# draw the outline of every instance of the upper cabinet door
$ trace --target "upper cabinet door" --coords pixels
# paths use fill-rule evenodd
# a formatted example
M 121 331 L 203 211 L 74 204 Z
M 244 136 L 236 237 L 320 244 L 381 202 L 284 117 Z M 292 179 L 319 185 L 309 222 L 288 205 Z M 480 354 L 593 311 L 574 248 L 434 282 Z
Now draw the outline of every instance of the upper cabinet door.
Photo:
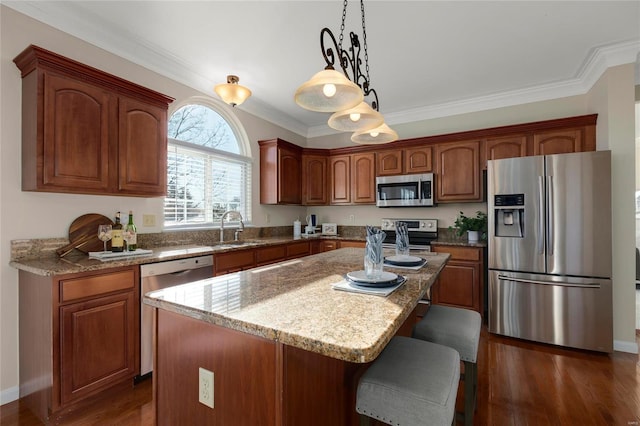
M 119 191 L 134 194 L 156 195 L 161 196 L 166 195 L 167 159 L 167 110 L 132 99 L 121 97 L 119 104 Z
M 363 153 L 361 154 L 353 154 L 351 158 L 352 184 L 352 202 L 358 204 L 375 204 L 376 200 L 375 171 L 375 157 L 374 153 Z
M 330 169 L 330 204 L 347 204 L 351 203 L 351 170 L 350 155 L 344 155 L 340 156 L 334 156 L 329 159 Z
M 441 144 L 436 145 L 437 172 L 436 183 L 438 203 L 447 202 L 465 202 L 482 201 L 482 194 L 480 180 L 480 172 L 479 168 L 480 164 L 479 156 L 480 150 L 480 141 L 469 141 L 465 142 L 460 142 Z
M 300 151 L 289 150 L 285 147 L 278 147 L 278 155 L 279 159 L 278 164 L 280 178 L 278 181 L 279 191 L 279 202 L 285 204 L 301 204 L 301 196 Z
M 428 173 L 433 171 L 432 146 L 424 146 L 420 147 L 408 148 L 404 150 L 404 158 L 405 170 L 407 174 L 422 173 Z
M 583 151 L 582 132 L 578 129 L 573 130 L 565 130 L 544 132 L 534 134 L 534 155 L 546 155 L 566 153 L 579 152 Z
M 25 189 L 40 189 L 49 187 L 66 188 L 75 192 L 79 189 L 107 190 L 109 183 L 109 142 L 114 133 L 110 125 L 110 116 L 117 104 L 117 100 L 107 92 L 93 85 L 44 72 L 44 106 L 42 110 L 43 133 L 37 145 L 42 146 L 42 150 L 34 154 L 42 158 L 41 178 Z
M 377 163 L 376 176 L 399 175 L 403 173 L 403 166 L 402 162 L 403 158 L 403 152 L 400 150 L 394 150 L 392 151 L 381 151 L 376 154 Z
M 328 177 L 327 174 L 327 167 L 328 157 L 319 155 L 302 155 L 302 205 L 327 205 L 329 200 L 327 188 Z
M 486 161 L 500 159 L 522 157 L 527 156 L 527 135 L 515 135 L 511 136 L 494 138 L 488 138 L 485 142 L 485 151 L 484 155 L 485 159 L 483 163 L 483 170 L 487 167 Z

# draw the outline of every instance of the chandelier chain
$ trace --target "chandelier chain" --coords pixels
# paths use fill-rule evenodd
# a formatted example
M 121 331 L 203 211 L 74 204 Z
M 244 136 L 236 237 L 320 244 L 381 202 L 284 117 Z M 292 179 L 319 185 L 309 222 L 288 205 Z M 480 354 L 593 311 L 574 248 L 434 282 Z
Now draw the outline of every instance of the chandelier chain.
M 344 0 L 343 4 L 343 8 L 341 24 L 338 47 L 340 52 L 342 51 L 343 36 L 344 32 L 346 15 L 348 0 Z
M 365 63 L 366 79 L 370 84 L 371 82 L 369 74 L 368 54 L 367 45 L 367 41 L 366 30 L 365 19 L 364 0 L 360 0 L 361 8 L 362 27 L 363 33 L 363 41 L 364 53 Z M 347 1 L 345 0 L 345 5 Z M 344 23 L 344 17 L 343 20 Z

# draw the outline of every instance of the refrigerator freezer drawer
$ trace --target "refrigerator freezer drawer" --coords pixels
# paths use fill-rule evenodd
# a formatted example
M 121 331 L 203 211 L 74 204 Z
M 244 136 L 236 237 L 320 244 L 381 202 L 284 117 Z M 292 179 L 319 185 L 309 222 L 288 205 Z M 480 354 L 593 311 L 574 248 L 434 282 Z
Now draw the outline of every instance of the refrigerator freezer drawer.
M 550 344 L 609 353 L 613 351 L 612 289 L 611 280 L 605 279 L 565 278 L 547 275 L 535 275 L 489 270 L 489 331 L 497 334 Z

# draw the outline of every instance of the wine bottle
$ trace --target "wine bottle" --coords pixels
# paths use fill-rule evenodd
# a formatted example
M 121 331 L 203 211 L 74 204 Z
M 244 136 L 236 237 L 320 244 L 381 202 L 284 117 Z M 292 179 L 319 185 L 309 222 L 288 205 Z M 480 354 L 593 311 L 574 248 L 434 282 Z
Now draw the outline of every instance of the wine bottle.
M 126 225 L 124 230 L 128 237 L 127 242 L 128 251 L 135 251 L 137 247 L 137 230 L 135 225 L 133 221 L 133 214 L 131 210 L 129 210 L 128 224 Z
M 119 210 L 116 214 L 115 223 L 112 227 L 112 241 L 111 239 L 112 252 L 123 252 L 124 248 L 123 229 L 121 222 Z

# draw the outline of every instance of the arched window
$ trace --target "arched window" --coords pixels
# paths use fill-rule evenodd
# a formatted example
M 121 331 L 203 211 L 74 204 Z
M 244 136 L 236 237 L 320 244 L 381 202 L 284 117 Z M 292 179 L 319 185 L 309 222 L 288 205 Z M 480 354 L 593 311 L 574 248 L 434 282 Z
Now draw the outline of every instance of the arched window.
M 239 211 L 246 223 L 251 222 L 251 165 L 250 148 L 245 134 L 241 126 L 234 117 L 221 110 L 215 110 L 213 103 L 202 100 L 195 102 L 191 102 L 179 107 L 169 118 L 168 129 L 167 194 L 164 205 L 164 224 L 166 228 L 219 226 L 222 213 L 229 210 Z

